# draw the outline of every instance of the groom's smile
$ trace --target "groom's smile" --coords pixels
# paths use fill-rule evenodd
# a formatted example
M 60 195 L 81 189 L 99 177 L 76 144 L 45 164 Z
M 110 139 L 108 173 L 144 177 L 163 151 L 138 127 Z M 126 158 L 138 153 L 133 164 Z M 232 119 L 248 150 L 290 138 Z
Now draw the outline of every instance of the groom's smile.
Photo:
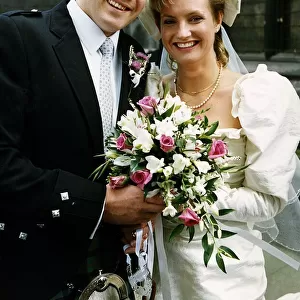
M 125 6 L 121 5 L 121 4 L 116 2 L 112 0 L 107 0 L 108 3 L 115 8 L 122 11 L 128 10 L 130 9 Z

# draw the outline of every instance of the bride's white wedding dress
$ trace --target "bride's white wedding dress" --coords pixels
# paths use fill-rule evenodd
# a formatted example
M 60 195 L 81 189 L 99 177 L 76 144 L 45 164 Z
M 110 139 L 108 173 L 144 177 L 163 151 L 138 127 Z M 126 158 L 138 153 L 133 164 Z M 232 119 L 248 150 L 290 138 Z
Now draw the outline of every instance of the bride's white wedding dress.
M 296 168 L 297 160 L 295 153 L 300 137 L 300 106 L 299 99 L 291 83 L 285 78 L 274 72 L 268 72 L 266 65 L 260 65 L 254 73 L 243 75 L 235 85 L 232 97 L 232 115 L 239 118 L 242 128 L 238 129 L 230 128 L 217 130 L 216 135 L 225 140 L 228 146 L 230 155 L 241 157 L 236 163 L 250 166 L 244 171 L 231 174 L 226 180 L 231 189 L 230 193 L 219 191 L 217 204 L 219 208 L 231 208 L 236 211 L 219 220 L 225 225 L 241 228 L 250 232 L 257 237 L 261 238 L 261 233 L 254 229 L 254 223 L 270 219 L 283 209 L 288 200 L 288 189 Z M 170 243 L 168 239 L 174 225 L 164 218 L 163 223 L 164 245 L 166 253 L 172 300 L 263 300 L 267 285 L 263 254 L 261 249 L 237 235 L 220 240 L 220 244 L 230 248 L 238 255 L 239 260 L 224 258 L 227 274 L 223 273 L 217 265 L 213 254 L 207 268 L 203 265 L 203 249 L 201 243 L 202 233 L 196 228 L 195 236 L 192 242 L 188 244 L 188 232 L 185 231 Z M 156 300 L 162 300 L 159 272 L 156 265 L 154 271 L 154 279 L 157 283 L 157 291 Z M 153 91 L 156 81 L 151 82 L 151 74 L 148 88 Z

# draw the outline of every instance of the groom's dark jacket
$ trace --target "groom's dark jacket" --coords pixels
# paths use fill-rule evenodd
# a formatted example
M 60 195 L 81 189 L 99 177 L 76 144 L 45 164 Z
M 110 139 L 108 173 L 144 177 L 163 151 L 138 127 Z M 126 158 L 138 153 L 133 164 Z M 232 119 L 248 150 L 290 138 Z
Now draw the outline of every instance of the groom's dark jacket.
M 105 181 L 96 183 L 87 179 L 96 166 L 101 162 L 93 156 L 103 153 L 103 142 L 100 109 L 90 73 L 81 44 L 66 7 L 67 0 L 47 12 L 27 11 L 18 11 L 6 13 L 0 16 L 0 277 L 0 299 L 48 300 L 71 281 L 79 266 L 85 259 L 90 242 L 89 237 L 95 226 L 102 210 L 105 196 Z M 101 224 L 98 233 L 102 241 L 99 253 L 102 263 L 102 272 L 115 272 L 124 271 L 124 256 L 118 227 Z M 135 51 L 144 51 L 136 41 L 121 31 L 117 50 L 122 54 L 122 81 L 118 117 L 129 108 L 127 99 L 131 83 L 129 75 L 128 61 L 129 47 L 134 44 Z M 131 96 L 135 101 L 142 97 L 145 78 L 133 92 Z

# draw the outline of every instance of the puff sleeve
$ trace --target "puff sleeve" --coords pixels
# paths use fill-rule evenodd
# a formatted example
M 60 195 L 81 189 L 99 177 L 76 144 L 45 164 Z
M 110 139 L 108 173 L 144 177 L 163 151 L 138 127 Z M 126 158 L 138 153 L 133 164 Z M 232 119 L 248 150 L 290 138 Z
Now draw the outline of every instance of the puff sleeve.
M 230 208 L 236 210 L 222 219 L 244 222 L 258 222 L 270 219 L 279 213 L 287 205 L 289 188 L 295 172 L 298 158 L 295 153 L 300 137 L 300 104 L 299 97 L 288 79 L 275 72 L 268 71 L 266 65 L 259 65 L 255 72 L 245 75 L 238 80 L 234 88 L 232 99 L 233 104 L 232 115 L 239 118 L 242 130 L 246 137 L 246 165 L 250 165 L 245 170 L 245 176 L 242 186 L 227 193 L 221 191 L 217 192 L 218 199 L 217 204 L 219 209 Z

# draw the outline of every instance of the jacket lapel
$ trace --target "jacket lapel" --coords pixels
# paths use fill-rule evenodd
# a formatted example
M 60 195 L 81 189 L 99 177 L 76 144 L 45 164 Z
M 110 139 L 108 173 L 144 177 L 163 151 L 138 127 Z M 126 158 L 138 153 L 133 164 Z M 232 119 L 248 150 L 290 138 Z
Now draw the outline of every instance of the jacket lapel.
M 94 149 L 95 153 L 103 152 L 103 139 L 100 110 L 97 97 L 90 72 L 88 67 L 82 47 L 74 26 L 68 12 L 66 5 L 67 1 L 61 3 L 53 9 L 50 24 L 50 30 L 59 37 L 59 40 L 53 47 L 59 61 L 70 83 L 87 124 L 94 144 Z
M 131 88 L 132 84 L 129 74 L 129 69 L 128 65 L 129 59 L 129 47 L 130 47 L 123 31 L 121 29 L 118 44 L 118 51 L 120 51 L 122 59 L 122 78 L 120 96 L 119 106 L 118 113 L 118 120 L 127 110 L 131 108 L 130 107 L 128 100 L 129 92 Z

